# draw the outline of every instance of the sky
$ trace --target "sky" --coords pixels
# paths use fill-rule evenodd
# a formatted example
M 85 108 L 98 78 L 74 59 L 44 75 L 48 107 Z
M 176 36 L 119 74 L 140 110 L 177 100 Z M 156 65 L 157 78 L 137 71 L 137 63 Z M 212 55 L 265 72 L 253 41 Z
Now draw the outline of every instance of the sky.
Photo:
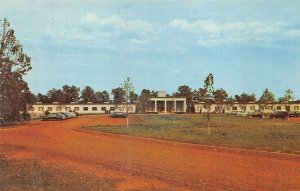
M 158 91 L 176 92 L 179 85 L 187 85 L 194 89 L 203 88 L 205 78 L 211 72 L 214 76 L 214 88 L 224 88 L 230 95 L 245 93 L 255 93 L 258 99 L 266 88 L 275 94 L 276 98 L 282 97 L 287 89 L 292 89 L 296 99 L 300 99 L 300 0 L 237 0 L 211 1 L 207 0 L 165 1 L 152 0 L 147 1 L 81 0 L 0 0 L 0 18 L 7 18 L 15 32 L 17 38 L 23 46 L 24 50 L 32 59 L 32 70 L 26 75 L 25 79 L 33 93 L 44 93 L 53 88 L 60 88 L 65 84 L 79 86 L 82 90 L 87 84 L 97 91 L 110 90 L 117 87 L 129 76 L 133 83 L 136 93 L 140 93 L 143 88 Z

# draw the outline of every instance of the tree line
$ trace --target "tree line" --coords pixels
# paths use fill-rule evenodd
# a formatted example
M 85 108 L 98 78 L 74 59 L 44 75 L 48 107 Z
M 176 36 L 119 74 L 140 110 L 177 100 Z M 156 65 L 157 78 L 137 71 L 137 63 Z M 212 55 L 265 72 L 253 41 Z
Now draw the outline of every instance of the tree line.
M 177 91 L 171 94 L 167 94 L 167 97 L 175 96 L 176 97 L 186 97 L 187 101 L 187 112 L 193 112 L 193 104 L 200 102 L 207 102 L 207 92 L 210 91 L 211 93 L 210 101 L 215 104 L 228 104 L 238 102 L 243 109 L 250 102 L 256 102 L 260 104 L 268 104 L 276 102 L 276 101 L 284 103 L 286 102 L 290 102 L 294 100 L 293 91 L 288 89 L 283 96 L 276 100 L 275 95 L 269 89 L 265 89 L 259 99 L 257 99 L 255 93 L 247 93 L 245 92 L 239 95 L 229 96 L 227 92 L 222 88 L 216 90 L 212 89 L 209 90 L 205 87 L 193 90 L 192 88 L 187 85 L 182 85 L 178 87 Z M 122 86 L 112 89 L 110 93 L 106 90 L 102 91 L 95 91 L 91 86 L 87 86 L 80 91 L 80 88 L 73 85 L 65 85 L 60 89 L 56 89 L 54 88 L 50 90 L 45 94 L 38 93 L 37 95 L 31 95 L 34 102 L 53 103 L 53 102 L 66 103 L 76 102 L 79 103 L 86 103 L 90 102 L 95 103 L 122 103 L 126 102 L 126 93 Z M 137 103 L 142 109 L 146 110 L 147 105 L 151 97 L 157 97 L 157 91 L 146 89 L 144 89 L 138 94 L 131 90 L 127 96 L 129 103 Z

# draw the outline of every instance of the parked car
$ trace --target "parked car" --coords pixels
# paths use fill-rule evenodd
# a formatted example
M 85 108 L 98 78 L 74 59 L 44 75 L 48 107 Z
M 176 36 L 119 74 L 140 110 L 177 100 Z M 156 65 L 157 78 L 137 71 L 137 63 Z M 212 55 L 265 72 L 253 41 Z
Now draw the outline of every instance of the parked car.
M 62 116 L 64 120 L 65 119 L 68 119 L 68 117 L 64 114 L 60 112 L 57 113 L 57 114 Z
M 0 126 L 4 126 L 5 123 L 3 118 L 0 118 Z
M 237 116 L 238 111 L 232 111 L 227 114 L 229 116 Z
M 72 118 L 77 116 L 76 115 L 68 112 L 59 112 L 57 113 L 66 117 L 66 119 Z
M 79 114 L 79 113 L 75 111 L 73 112 L 78 118 Z
M 289 115 L 290 114 L 286 111 L 275 111 L 274 113 L 270 114 L 270 118 L 280 118 L 284 119 L 288 117 Z
M 113 118 L 126 118 L 127 116 L 127 114 L 122 112 L 111 112 L 110 116 Z
M 289 117 L 300 117 L 300 112 L 294 111 L 293 112 L 289 112 Z
M 250 113 L 250 117 L 252 117 L 263 118 L 264 116 L 263 112 L 259 111 L 254 111 L 256 112 Z
M 63 120 L 64 118 L 61 114 L 55 113 L 51 113 L 47 115 L 46 115 L 41 118 L 43 120 Z
M 245 117 L 249 116 L 251 114 L 247 111 L 240 111 L 242 112 L 238 112 L 237 111 L 236 116 Z
M 77 116 L 74 112 L 70 112 L 68 113 L 71 117 L 72 115 L 72 118 L 78 117 Z

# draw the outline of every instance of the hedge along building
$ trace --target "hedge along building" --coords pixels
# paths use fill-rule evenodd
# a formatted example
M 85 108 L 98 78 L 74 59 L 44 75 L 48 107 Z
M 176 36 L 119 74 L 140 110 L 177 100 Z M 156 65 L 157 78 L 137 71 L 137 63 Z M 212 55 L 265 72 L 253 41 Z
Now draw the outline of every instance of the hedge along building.
M 148 104 L 147 111 L 145 112 L 163 113 L 167 113 L 186 112 L 186 98 L 184 97 L 176 97 L 172 96 L 172 97 L 167 96 L 166 92 L 164 91 L 158 91 L 156 97 L 151 97 L 149 102 Z
M 211 105 L 211 109 L 210 112 L 215 113 L 228 113 L 234 111 L 245 111 L 250 112 L 261 111 L 267 114 L 272 113 L 276 111 L 287 111 L 287 106 L 289 106 L 291 112 L 300 112 L 300 101 L 294 101 L 287 104 L 288 103 L 281 103 L 277 102 L 264 104 L 259 104 L 258 102 L 240 103 L 236 102 L 230 103 L 215 103 Z M 205 102 L 200 102 L 198 103 L 194 103 L 195 111 L 197 113 L 206 113 L 207 111 L 204 106 L 205 106 Z
M 31 105 L 31 106 L 28 111 L 28 112 L 33 118 L 38 117 L 45 115 L 45 111 L 47 111 L 51 113 L 62 112 L 66 112 L 75 111 L 80 114 L 103 114 L 108 113 L 111 111 L 115 111 L 126 112 L 126 103 L 115 104 L 113 103 L 94 103 L 90 102 L 86 103 L 77 103 L 73 102 L 69 103 L 58 103 L 60 102 L 46 103 L 38 102 L 36 103 Z M 135 113 L 136 111 L 136 104 L 128 104 L 128 113 Z

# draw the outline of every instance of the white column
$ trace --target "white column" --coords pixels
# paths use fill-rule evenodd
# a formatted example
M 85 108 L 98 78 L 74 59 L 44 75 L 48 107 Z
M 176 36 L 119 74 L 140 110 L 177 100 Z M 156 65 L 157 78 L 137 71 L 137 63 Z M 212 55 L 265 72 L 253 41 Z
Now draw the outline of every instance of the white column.
M 183 103 L 183 112 L 186 112 L 186 100 L 184 100 Z
M 154 104 L 155 102 L 154 107 L 154 111 L 157 112 L 157 100 L 154 100 Z
M 176 111 L 177 109 L 176 104 L 176 100 L 174 98 L 174 112 L 178 112 Z
M 167 101 L 165 99 L 165 113 L 167 113 Z

